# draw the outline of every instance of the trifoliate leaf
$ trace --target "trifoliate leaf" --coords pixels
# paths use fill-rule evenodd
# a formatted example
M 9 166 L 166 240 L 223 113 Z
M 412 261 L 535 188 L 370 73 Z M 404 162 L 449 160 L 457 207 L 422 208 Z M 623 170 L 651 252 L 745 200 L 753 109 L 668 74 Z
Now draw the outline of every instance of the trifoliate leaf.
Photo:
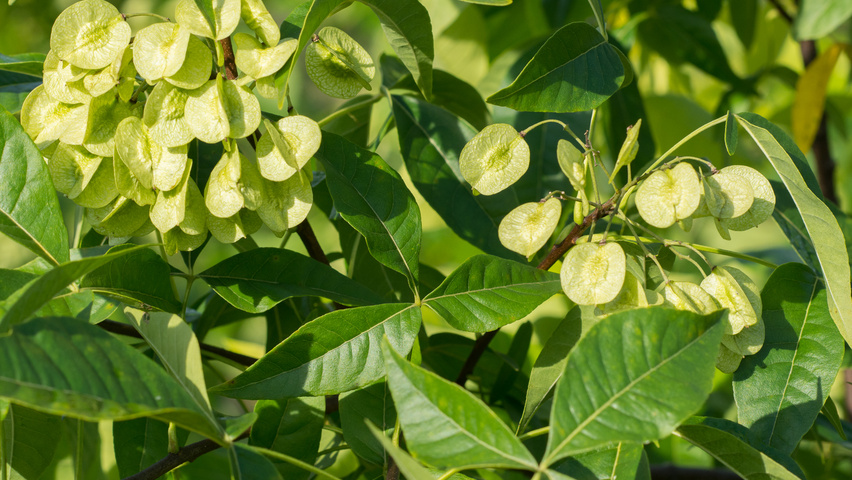
M 660 228 L 666 228 L 678 221 L 686 218 L 693 214 L 699 206 L 701 189 L 697 174 L 690 164 L 681 162 L 671 169 L 659 170 L 653 173 L 641 183 L 637 191 L 635 202 L 640 215 L 648 224 Z
M 130 199 L 140 205 L 152 205 L 156 199 L 156 193 L 150 188 L 145 188 L 120 157 L 116 155 L 113 160 L 113 164 L 116 187 L 118 191 L 121 195 Z
M 261 219 L 276 235 L 281 236 L 289 229 L 297 226 L 307 217 L 313 202 L 313 194 L 311 186 L 311 173 L 304 170 L 282 182 L 264 181 L 265 193 L 264 200 L 257 212 Z
M 262 224 L 257 213 L 246 209 L 242 209 L 236 214 L 230 217 L 224 218 L 217 217 L 211 214 L 207 218 L 207 225 L 212 235 L 220 242 L 228 244 L 234 243 L 258 230 Z
M 305 62 L 307 73 L 316 86 L 324 93 L 332 97 L 346 99 L 355 97 L 362 88 L 371 90 L 370 84 L 375 74 L 375 66 L 373 60 L 363 47 L 343 31 L 333 27 L 325 27 L 316 34 L 313 40 L 308 46 L 306 51 Z
M 486 127 L 467 143 L 462 150 L 459 160 L 459 166 L 462 175 L 475 191 L 485 195 L 490 195 L 498 193 L 514 183 L 525 173 L 529 166 L 530 156 L 530 149 L 523 137 L 509 124 L 494 124 Z
M 270 181 L 283 181 L 289 178 L 304 167 L 310 159 L 317 151 L 321 142 L 321 130 L 317 123 L 308 117 L 295 115 L 282 118 L 275 124 L 268 120 L 264 120 L 267 133 L 261 137 L 257 144 L 257 155 L 258 165 L 261 175 Z
M 114 137 L 119 124 L 127 118 L 141 118 L 144 106 L 138 103 L 132 104 L 121 101 L 113 90 L 93 99 L 89 108 L 88 124 L 87 133 L 83 145 L 86 149 L 95 154 L 106 157 L 114 156 L 115 146 Z
M 755 325 L 758 321 L 758 313 L 752 305 L 744 290 L 731 275 L 728 270 L 722 267 L 716 267 L 699 285 L 708 293 L 718 301 L 722 308 L 729 308 L 729 314 L 724 325 L 724 333 L 730 335 L 738 333 L 748 326 Z
M 240 6 L 241 0 L 181 0 L 174 11 L 178 23 L 192 33 L 197 35 L 215 40 L 221 40 L 231 35 L 240 20 Z
M 765 325 L 761 318 L 755 325 L 746 327 L 738 333 L 734 335 L 723 335 L 722 340 L 722 344 L 735 353 L 741 355 L 752 355 L 758 353 L 763 346 L 765 339 Z
M 133 46 L 133 62 L 139 74 L 151 84 L 164 77 L 175 75 L 184 63 L 190 38 L 190 32 L 178 24 L 162 22 L 153 24 L 140 30 L 135 36 Z
M 169 191 L 159 190 L 157 194 L 157 198 L 149 213 L 151 221 L 158 230 L 164 233 L 178 226 L 184 219 L 186 211 L 188 182 L 191 165 L 188 165 L 175 188 Z
M 708 293 L 697 284 L 691 282 L 675 281 L 669 281 L 664 288 L 664 294 L 665 300 L 672 304 L 676 309 L 690 311 L 701 314 L 708 314 L 721 308 L 718 302 Z
M 170 76 L 165 77 L 165 80 L 177 87 L 187 90 L 193 90 L 198 88 L 205 84 L 210 78 L 213 62 L 212 54 L 203 41 L 197 37 L 190 35 L 186 52 L 186 56 L 182 65 L 176 73 Z
M 55 188 L 72 200 L 78 196 L 86 188 L 104 158 L 92 154 L 80 147 L 61 143 L 55 150 L 48 163 L 48 168 Z
M 280 39 L 280 30 L 277 24 L 270 14 L 261 0 L 242 0 L 241 5 L 241 17 L 248 27 L 252 29 L 260 38 L 266 46 L 273 46 L 277 45 Z
M 742 176 L 720 171 L 704 179 L 704 199 L 711 215 L 717 218 L 733 218 L 738 217 L 746 213 L 752 205 L 754 198 L 753 189 Z
M 638 138 L 642 120 L 640 118 L 635 124 L 628 128 L 627 135 L 622 145 L 617 158 L 616 163 L 612 171 L 609 180 L 611 184 L 615 176 L 621 168 L 630 164 L 635 158 L 638 152 L 639 148 Z
M 190 129 L 197 138 L 206 143 L 217 143 L 227 138 L 243 138 L 254 132 L 260 124 L 261 116 L 259 103 L 256 97 L 244 88 L 240 87 L 229 81 L 223 81 L 221 76 L 207 82 L 199 89 L 192 92 L 187 100 L 185 113 Z
M 89 102 L 92 97 L 86 89 L 84 83 L 84 77 L 87 71 L 73 66 L 69 63 L 61 60 L 51 50 L 47 55 L 44 62 L 43 79 L 44 91 L 54 100 L 67 104 L 81 104 Z
M 556 227 L 561 214 L 561 202 L 555 198 L 551 198 L 544 202 L 533 202 L 522 204 L 511 211 L 502 219 L 498 229 L 498 236 L 503 246 L 526 257 L 530 257 L 538 251 L 549 239 Z
M 724 373 L 731 374 L 737 370 L 744 356 L 733 352 L 723 344 L 720 344 L 718 353 L 716 359 L 716 368 Z
M 114 5 L 102 0 L 82 0 L 65 9 L 57 18 L 52 27 L 50 42 L 50 48 L 60 58 L 82 69 L 100 69 L 107 66 L 124 51 L 130 40 L 131 28 L 124 20 Z
M 743 214 L 734 218 L 724 220 L 723 223 L 728 229 L 736 231 L 744 231 L 759 225 L 772 216 L 774 210 L 776 198 L 770 182 L 758 171 L 753 168 L 742 165 L 732 165 L 722 169 L 722 172 L 740 176 L 751 186 L 754 197 L 751 207 Z
M 579 192 L 584 190 L 585 186 L 585 155 L 571 142 L 564 139 L 560 139 L 557 145 L 557 160 L 562 171 L 569 180 L 573 188 Z
M 561 285 L 568 298 L 580 305 L 594 305 L 607 303 L 615 298 L 619 293 L 624 283 L 626 272 L 626 256 L 621 246 L 613 241 L 603 245 L 595 243 L 586 243 L 574 246 L 568 253 L 563 263 L 560 274 Z
M 233 36 L 233 42 L 236 65 L 242 72 L 256 79 L 273 75 L 282 68 L 295 51 L 298 45 L 298 40 L 294 38 L 287 39 L 283 43 L 269 47 L 265 47 L 256 39 L 252 36 L 244 33 L 238 33 Z
M 148 128 L 148 132 L 152 140 L 166 147 L 174 147 L 188 144 L 194 137 L 185 116 L 185 107 L 188 97 L 187 92 L 166 82 L 159 82 L 148 97 L 144 108 L 143 121 Z
M 85 136 L 89 109 L 89 104 L 77 105 L 70 105 L 64 104 L 50 98 L 45 91 L 43 85 L 35 88 L 26 98 L 21 109 L 21 123 L 24 129 L 41 150 L 57 140 L 61 140 L 65 143 L 77 145 L 81 145 Z
M 120 196 L 106 206 L 98 209 L 86 209 L 86 219 L 97 233 L 114 238 L 122 238 L 134 236 L 149 232 L 153 227 L 149 219 L 149 206 L 141 206 L 126 198 Z

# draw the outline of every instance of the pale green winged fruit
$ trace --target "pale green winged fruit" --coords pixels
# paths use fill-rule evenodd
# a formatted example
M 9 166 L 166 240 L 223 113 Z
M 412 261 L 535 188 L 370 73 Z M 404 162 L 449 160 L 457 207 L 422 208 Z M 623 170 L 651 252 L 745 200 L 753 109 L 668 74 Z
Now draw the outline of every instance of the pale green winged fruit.
M 256 96 L 242 87 L 236 85 L 230 81 L 224 81 L 220 75 L 216 80 L 210 80 L 197 90 L 191 93 L 186 102 L 185 117 L 194 136 L 206 143 L 217 143 L 227 138 L 244 138 L 254 132 L 260 124 L 261 119 L 260 106 Z
M 102 0 L 84 0 L 71 5 L 58 16 L 52 27 L 50 41 L 50 48 L 60 58 L 79 68 L 95 70 L 108 66 L 122 53 L 130 41 L 131 29 L 114 5 Z
M 665 300 L 672 304 L 676 309 L 690 311 L 701 314 L 707 314 L 720 309 L 719 302 L 697 284 L 691 282 L 677 281 L 670 281 L 665 286 L 663 292 Z
M 569 180 L 573 188 L 579 192 L 585 190 L 585 155 L 571 142 L 564 139 L 560 139 L 557 145 L 557 159 L 560 167 L 564 174 Z
M 640 215 L 645 222 L 657 228 L 666 228 L 681 220 L 686 219 L 695 212 L 699 205 L 701 189 L 697 173 L 690 164 L 682 162 L 670 169 L 664 169 L 656 171 L 643 181 L 637 190 L 635 202 Z
M 280 70 L 295 51 L 298 45 L 298 39 L 291 38 L 280 44 L 269 47 L 265 47 L 256 39 L 252 36 L 244 33 L 238 33 L 233 36 L 234 53 L 236 65 L 242 72 L 256 79 L 271 76 Z
M 260 38 L 266 46 L 273 46 L 277 45 L 280 39 L 280 31 L 279 27 L 270 14 L 261 0 L 242 0 L 241 5 L 241 17 L 248 27 L 252 29 Z
M 311 186 L 311 173 L 304 170 L 282 182 L 264 181 L 264 200 L 257 212 L 261 219 L 277 236 L 281 236 L 289 229 L 293 228 L 306 219 L 313 203 L 313 192 Z
M 114 60 L 112 64 L 98 71 L 90 71 L 83 78 L 83 85 L 89 95 L 93 97 L 101 96 L 116 87 L 121 100 L 127 102 L 132 95 L 135 85 L 136 69 L 132 62 L 132 50 L 128 44 L 122 54 Z
M 194 34 L 215 40 L 220 40 L 230 36 L 237 26 L 240 19 L 240 9 L 241 0 L 181 0 L 175 10 L 175 16 L 179 24 Z
M 615 176 L 621 168 L 630 164 L 635 158 L 638 152 L 639 148 L 638 138 L 642 120 L 640 119 L 632 126 L 628 127 L 627 135 L 618 154 L 616 162 L 609 179 L 611 184 Z
M 502 219 L 498 229 L 498 236 L 502 244 L 508 249 L 529 258 L 539 250 L 547 241 L 557 226 L 561 213 L 561 202 L 555 198 L 551 198 L 543 202 L 531 202 L 520 205 L 511 211 Z
M 133 46 L 133 62 L 140 76 L 152 84 L 164 77 L 168 77 L 176 74 L 184 63 L 190 38 L 190 32 L 178 24 L 167 23 L 163 22 L 153 24 L 140 30 L 135 36 Z
M 119 195 L 116 185 L 114 174 L 112 158 L 104 158 L 101 162 L 92 178 L 83 190 L 77 197 L 73 199 L 77 205 L 88 208 L 100 208 L 108 204 Z
M 185 106 L 189 97 L 187 92 L 167 82 L 158 82 L 146 100 L 143 115 L 143 122 L 148 128 L 148 132 L 152 140 L 166 147 L 175 147 L 187 144 L 195 138 L 185 116 Z
M 180 179 L 179 183 L 171 190 L 167 191 L 161 190 L 157 191 L 157 198 L 149 213 L 151 221 L 158 230 L 164 233 L 176 227 L 183 222 L 186 213 L 188 192 L 188 183 L 191 165 L 187 165 L 183 174 Z
M 185 58 L 183 63 L 177 72 L 170 76 L 164 77 L 166 81 L 177 87 L 187 90 L 194 90 L 202 86 L 210 79 L 213 63 L 213 59 L 212 54 L 202 40 L 194 35 L 190 35 Z
M 752 205 L 754 198 L 753 189 L 743 177 L 727 172 L 720 171 L 704 179 L 704 200 L 711 215 L 719 219 L 735 218 L 745 214 Z
M 207 217 L 207 225 L 213 237 L 222 243 L 230 244 L 238 241 L 257 231 L 263 224 L 257 213 L 246 209 L 242 209 L 236 214 L 230 217 L 224 218 L 217 217 L 211 214 Z
M 64 104 L 50 98 L 44 90 L 44 86 L 40 85 L 28 94 L 21 108 L 21 123 L 26 133 L 31 137 L 38 148 L 43 149 L 57 140 L 61 140 L 65 143 L 78 145 L 82 144 L 85 135 L 89 108 L 89 104 L 75 105 Z
M 121 195 L 130 199 L 140 205 L 152 205 L 156 200 L 156 192 L 151 188 L 145 188 L 138 179 L 131 171 L 118 154 L 113 159 L 113 168 L 115 179 L 116 188 Z
M 586 243 L 575 246 L 568 252 L 561 268 L 560 279 L 563 290 L 570 299 L 579 305 L 594 305 L 608 303 L 617 297 L 624 283 L 626 272 L 626 256 L 621 246 L 613 241 L 602 245 L 595 243 Z
M 119 124 L 127 118 L 141 118 L 143 111 L 144 105 L 140 103 L 133 104 L 121 101 L 117 96 L 115 89 L 107 93 L 93 99 L 89 107 L 86 136 L 82 146 L 94 154 L 106 157 L 113 155 L 115 150 L 115 133 Z
M 94 179 L 96 172 L 104 161 L 103 157 L 94 155 L 80 147 L 61 143 L 55 150 L 48 163 L 48 170 L 56 190 L 64 194 L 70 199 L 74 200 L 81 194 Z M 112 197 L 104 202 L 99 207 L 103 206 L 111 201 L 117 194 L 113 183 L 112 192 Z
M 731 272 L 736 270 L 729 267 L 716 267 L 700 284 L 701 288 L 715 298 L 723 308 L 729 309 L 729 314 L 724 325 L 724 334 L 734 335 L 740 332 L 745 328 L 756 324 L 761 320 L 760 316 L 762 311 L 759 294 L 756 298 L 750 284 L 748 288 L 743 288 Z
M 86 209 L 85 215 L 86 219 L 97 233 L 114 238 L 124 238 L 143 235 L 148 233 L 154 228 L 149 219 L 149 206 L 141 206 L 129 199 L 119 196 L 112 202 L 104 207 L 96 209 Z
M 752 355 L 758 353 L 763 346 L 765 339 L 765 323 L 761 320 L 754 325 L 745 328 L 735 335 L 723 335 L 722 340 L 722 344 L 736 354 L 745 355 Z
M 276 181 L 285 181 L 303 168 L 319 148 L 321 141 L 321 131 L 319 125 L 308 117 L 295 115 L 282 118 L 275 124 L 264 118 L 264 122 L 267 132 L 257 143 L 257 158 L 259 170 L 262 176 L 269 180 Z
M 159 144 L 152 139 L 146 126 L 141 119 L 134 117 L 123 120 L 116 130 L 116 156 L 122 160 L 143 188 L 167 191 L 177 187 L 189 165 L 187 144 L 176 147 L 166 147 Z
M 724 344 L 720 344 L 716 359 L 716 368 L 720 370 L 721 372 L 729 374 L 734 373 L 738 368 L 744 356 L 734 352 L 727 348 Z
M 770 182 L 757 169 L 742 165 L 732 165 L 721 169 L 722 172 L 740 176 L 751 186 L 754 197 L 751 207 L 742 215 L 732 218 L 723 220 L 722 224 L 728 229 L 736 231 L 743 231 L 758 226 L 771 217 L 775 206 L 776 198 Z
M 206 186 L 204 195 L 206 206 L 212 215 L 222 218 L 231 217 L 244 207 L 253 210 L 259 209 L 264 201 L 264 182 L 255 165 L 249 160 L 238 152 L 235 145 L 231 145 L 230 151 L 226 151 L 218 163 L 214 166 Z
M 507 124 L 494 124 L 486 127 L 467 143 L 462 150 L 459 160 L 459 165 L 462 176 L 472 187 L 474 191 L 486 195 L 492 195 L 498 193 L 513 184 L 525 173 L 529 166 L 530 156 L 530 150 L 528 144 L 515 128 Z
M 362 88 L 371 90 L 370 84 L 375 74 L 375 66 L 371 57 L 357 42 L 344 32 L 334 27 L 324 27 L 313 38 L 306 51 L 305 62 L 307 73 L 315 85 L 324 93 L 332 97 L 346 99 L 355 97 Z
M 201 246 L 207 238 L 207 217 L 209 213 L 206 208 L 203 197 L 198 187 L 192 179 L 188 177 L 184 217 L 180 224 L 163 234 L 163 241 L 167 254 L 171 255 L 179 251 L 191 251 Z
M 612 300 L 604 304 L 596 306 L 595 313 L 599 316 L 604 316 L 621 311 L 637 308 L 647 307 L 650 303 L 643 284 L 636 276 L 629 272 L 626 272 L 623 285 L 617 296 Z
M 92 97 L 86 89 L 84 79 L 87 71 L 73 66 L 69 63 L 62 60 L 51 51 L 49 51 L 43 65 L 43 81 L 44 89 L 48 96 L 56 101 L 71 105 L 87 103 Z

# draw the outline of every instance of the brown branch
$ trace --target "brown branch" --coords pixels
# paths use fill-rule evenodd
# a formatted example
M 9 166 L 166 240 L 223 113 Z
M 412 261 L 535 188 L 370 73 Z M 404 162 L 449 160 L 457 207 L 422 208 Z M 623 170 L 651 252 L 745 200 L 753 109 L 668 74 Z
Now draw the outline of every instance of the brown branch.
M 580 225 L 575 225 L 564 240 L 553 247 L 545 258 L 538 265 L 538 269 L 547 270 L 557 262 L 570 248 L 574 246 L 578 238 L 596 221 L 610 214 L 615 209 L 614 200 L 610 199 L 584 218 Z M 455 383 L 462 386 L 466 383 L 468 377 L 473 371 L 476 365 L 499 330 L 499 329 L 485 333 L 476 340 L 472 349 L 461 369 Z
M 250 366 L 254 364 L 257 360 L 256 358 L 229 351 L 222 348 L 199 342 L 200 349 L 219 356 L 233 361 L 241 365 Z M 142 335 L 133 327 L 130 325 L 110 320 L 104 320 L 97 325 L 108 332 L 124 336 L 142 339 Z
M 203 455 L 222 447 L 208 438 L 181 448 L 177 453 L 171 453 L 156 463 L 141 471 L 122 480 L 153 480 L 159 478 L 174 469 L 185 463 L 193 461 Z M 235 441 L 246 438 L 250 435 L 248 430 L 235 439 Z
M 225 77 L 229 80 L 233 80 L 237 79 L 238 75 L 231 39 L 229 36 L 219 41 L 223 49 L 224 57 L 224 69 Z
M 845 409 L 847 414 L 847 418 L 852 418 L 852 369 L 847 368 L 844 369 L 845 391 Z
M 838 201 L 834 181 L 835 164 L 831 156 L 829 145 L 827 130 L 827 114 L 824 109 L 820 120 L 820 124 L 812 145 L 812 150 L 814 155 L 817 178 L 822 192 L 826 199 L 836 204 Z M 804 64 L 806 68 L 815 60 L 818 55 L 815 42 L 811 40 L 799 42 Z
M 307 250 L 310 257 L 327 265 L 331 265 L 323 250 L 312 228 L 307 220 L 305 220 L 297 226 L 296 232 Z
M 683 467 L 672 465 L 651 465 L 651 479 L 657 480 L 739 480 L 740 476 L 729 470 L 717 469 L 706 469 Z

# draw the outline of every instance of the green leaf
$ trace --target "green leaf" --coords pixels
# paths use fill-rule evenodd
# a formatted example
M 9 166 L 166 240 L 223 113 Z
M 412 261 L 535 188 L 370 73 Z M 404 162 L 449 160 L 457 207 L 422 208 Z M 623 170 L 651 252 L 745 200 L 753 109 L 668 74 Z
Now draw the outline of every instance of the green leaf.
M 118 303 L 106 299 L 89 291 L 80 291 L 82 292 L 62 294 L 52 299 L 35 313 L 36 316 L 46 317 L 51 316 L 57 316 L 72 317 L 85 322 L 93 324 L 97 324 L 117 311 L 119 307 Z
M 276 469 L 274 464 L 268 459 L 250 447 L 244 445 L 239 443 L 234 443 L 231 447 L 233 454 L 232 459 L 232 478 L 243 480 L 283 480 L 283 478 Z
M 370 462 L 382 465 L 386 462 L 385 450 L 380 440 L 373 435 L 372 430 L 377 429 L 382 436 L 393 435 L 397 415 L 386 380 L 372 385 L 340 395 L 339 404 L 340 423 L 345 441 L 356 455 Z
M 813 176 L 803 155 L 787 135 L 758 115 L 745 113 L 737 116 L 739 122 L 753 138 L 776 171 L 789 192 L 799 211 L 807 231 L 812 239 L 816 239 L 814 246 L 825 281 L 828 293 L 829 310 L 841 334 L 848 344 L 852 345 L 852 289 L 849 282 L 850 274 L 849 258 L 843 234 L 835 217 L 830 210 L 813 191 L 813 182 L 808 182 L 803 176 L 803 169 Z
M 819 261 L 813 243 L 807 231 L 798 209 L 789 192 L 782 182 L 775 180 L 769 180 L 776 198 L 776 205 L 772 215 L 778 225 L 784 233 L 788 240 L 804 263 L 815 270 L 819 270 Z
M 625 78 L 624 68 L 614 47 L 605 40 L 595 28 L 585 22 L 576 22 L 567 25 L 554 33 L 542 46 L 511 85 L 497 92 L 486 99 L 489 103 L 508 107 L 520 111 L 547 112 L 576 112 L 590 110 L 599 106 L 619 89 Z
M 95 479 L 100 480 L 104 478 L 103 468 L 101 462 L 101 438 L 99 434 L 98 423 L 84 421 L 77 418 L 61 418 L 63 436 L 65 440 L 66 448 L 70 448 L 70 455 L 75 479 Z
M 5 419 L 0 419 L 2 426 L 0 433 L 6 434 L 4 438 L 0 437 L 0 448 L 5 449 L 1 453 L 6 463 L 0 463 L 0 473 L 5 474 L 8 464 L 11 468 L 11 478 L 32 479 L 38 479 L 45 471 L 52 461 L 61 437 L 55 433 L 61 426 L 59 417 L 47 414 L 18 405 L 11 405 Z
M 128 254 L 147 248 L 146 246 L 129 247 L 100 256 L 84 258 L 59 265 L 46 273 L 34 279 L 7 299 L 0 307 L 0 331 L 4 331 L 14 325 L 24 321 L 37 311 L 54 296 L 77 279 L 99 267 Z
M 394 346 L 407 354 L 411 350 L 421 323 L 420 307 L 407 304 L 384 304 L 373 306 L 345 309 L 326 314 L 306 324 L 237 377 L 210 390 L 210 392 L 235 398 L 257 399 L 262 398 L 282 398 L 336 394 L 370 384 L 385 375 L 385 367 L 382 360 L 380 343 L 383 336 L 387 335 Z
M 568 358 L 568 354 L 574 347 L 577 342 L 589 329 L 595 322 L 589 318 L 582 318 L 580 308 L 575 306 L 568 313 L 549 337 L 536 360 L 531 371 L 529 384 L 526 394 L 523 414 L 519 423 L 518 431 L 523 432 L 538 409 L 550 396 L 558 381 L 562 377 Z
M 258 248 L 232 256 L 199 274 L 219 295 L 234 306 L 244 311 L 255 313 L 265 312 L 287 298 L 298 296 L 322 296 L 346 305 L 366 305 L 383 302 L 381 298 L 366 287 L 351 280 L 330 267 L 308 257 L 289 250 L 270 248 Z
M 285 400 L 261 400 L 254 406 L 259 418 L 252 428 L 249 440 L 250 445 L 263 447 L 292 456 L 312 465 L 315 463 L 320 443 L 325 415 L 325 399 L 321 397 L 307 397 L 303 398 L 292 398 Z M 309 478 L 310 472 L 284 462 L 270 459 L 281 476 L 286 479 L 303 480 Z
M 96 326 L 66 318 L 38 318 L 12 329 L 12 334 L 0 338 L 0 398 L 48 413 L 91 421 L 110 420 L 125 420 L 147 416 L 166 422 L 173 422 L 186 429 L 216 439 L 219 433 L 210 427 L 203 412 L 199 410 L 192 398 L 161 368 L 142 354 Z
M 505 358 L 508 360 L 502 364 L 498 372 L 491 388 L 490 395 L 488 400 L 490 404 L 494 404 L 507 397 L 512 387 L 516 382 L 527 357 L 532 338 L 532 323 L 528 321 L 521 324 L 515 333 Z
M 68 261 L 69 257 L 68 237 L 55 191 L 42 155 L 16 119 L 4 109 L 0 108 L 0 170 L 0 178 L 4 179 L 0 194 L 0 232 L 56 265 Z
M 728 110 L 725 126 L 725 131 L 724 138 L 727 154 L 733 156 L 736 150 L 738 141 L 738 125 L 734 118 L 734 115 Z
M 389 43 L 399 58 L 411 73 L 420 90 L 428 100 L 432 94 L 432 63 L 434 56 L 434 51 L 432 27 L 428 11 L 418 0 L 358 0 L 370 7 L 380 20 L 382 28 Z
M 129 477 L 152 465 L 168 455 L 168 424 L 151 418 L 141 418 L 113 423 L 113 441 L 118 471 L 121 478 Z
M 614 314 L 595 324 L 569 354 L 563 376 L 556 387 L 551 416 L 551 428 L 545 456 L 541 465 L 548 466 L 566 456 L 591 450 L 621 441 L 647 442 L 667 436 L 682 421 L 699 409 L 711 391 L 715 359 L 722 333 L 720 320 L 725 313 L 721 311 L 705 316 L 661 307 L 653 307 Z
M 516 262 L 488 255 L 478 255 L 467 260 L 446 278 L 444 282 L 424 299 L 423 303 L 440 315 L 456 329 L 472 332 L 484 332 L 496 329 L 525 317 L 547 299 L 561 291 L 559 275 Z
M 746 49 L 750 48 L 755 37 L 757 16 L 759 11 L 757 0 L 741 0 L 733 4 L 728 4 L 732 11 L 731 19 L 731 23 L 734 28 L 737 35 L 743 45 Z
M 464 469 L 484 467 L 530 469 L 536 469 L 535 458 L 495 413 L 487 405 L 463 388 L 404 360 L 388 342 L 383 342 L 382 347 L 388 372 L 388 380 L 401 425 L 406 436 L 406 443 L 409 450 L 420 459 L 438 468 L 449 468 Z
M 682 424 L 675 433 L 707 452 L 738 475 L 747 480 L 754 480 L 770 478 L 780 480 L 793 480 L 805 478 L 799 467 L 790 458 L 776 453 L 770 454 L 771 450 L 765 446 L 758 448 L 749 439 L 747 429 L 733 422 L 723 419 L 700 417 L 692 417 Z
M 520 260 L 522 257 L 506 249 L 500 242 L 497 233 L 500 219 L 520 203 L 518 196 L 512 186 L 499 194 L 491 196 L 473 195 L 459 168 L 458 159 L 462 148 L 476 133 L 475 129 L 446 110 L 412 98 L 393 96 L 393 109 L 402 154 L 413 183 L 423 197 L 457 235 L 488 254 Z
M 623 478 L 632 479 L 639 478 L 643 448 L 641 444 L 623 442 L 613 446 L 604 448 L 569 457 L 558 465 L 551 468 L 557 472 L 564 474 L 575 480 L 590 480 Z
M 797 41 L 817 39 L 824 37 L 831 33 L 852 16 L 852 3 L 842 0 L 803 0 L 799 8 L 799 12 L 793 24 L 793 36 Z
M 370 252 L 378 261 L 408 277 L 414 292 L 418 293 L 421 228 L 420 210 L 414 198 L 398 174 L 381 157 L 334 134 L 324 133 L 321 147 L 315 155 L 326 169 L 328 186 L 337 210 L 343 218 L 364 236 Z
M 664 5 L 653 10 L 637 27 L 638 38 L 644 45 L 657 52 L 671 64 L 691 63 L 700 69 L 734 86 L 739 84 L 743 81 L 731 70 L 724 52 L 710 22 L 697 13 L 678 5 Z
M 843 424 L 840 418 L 835 404 L 830 396 L 826 398 L 826 402 L 823 406 L 820 412 L 835 429 L 838 434 L 843 440 L 847 440 L 847 438 L 843 428 Z
M 433 81 L 432 96 L 428 103 L 444 108 L 468 122 L 474 127 L 481 130 L 491 123 L 488 107 L 477 89 L 465 81 L 442 70 L 434 70 L 433 75 Z M 414 92 L 419 92 L 412 76 L 407 75 L 388 87 L 390 88 L 410 90 Z M 419 94 L 417 98 L 423 99 Z
M 22 53 L 24 54 L 8 55 L 0 54 L 0 70 L 2 70 L 29 75 L 37 77 L 42 77 L 43 65 L 47 55 L 40 53 Z
M 434 480 L 435 476 L 401 448 L 393 443 L 392 439 L 387 438 L 382 430 L 374 425 L 368 420 L 366 420 L 366 426 L 379 443 L 395 461 L 401 473 L 409 480 Z
M 490 6 L 506 6 L 511 5 L 513 0 L 460 0 L 467 3 L 483 5 Z
M 4 71 L 0 70 L 0 105 L 11 113 L 14 114 L 19 114 L 29 93 L 41 85 L 42 83 L 40 78 L 33 76 Z
M 796 263 L 788 263 L 775 270 L 762 290 L 763 319 L 766 324 L 766 338 L 762 350 L 754 355 L 746 356 L 734 376 L 734 396 L 738 406 L 738 422 L 751 429 L 754 438 L 789 455 L 814 422 L 828 395 L 843 358 L 844 344 L 829 316 L 826 292 L 821 281 L 807 266 Z
M 191 328 L 181 317 L 167 313 L 149 313 L 126 307 L 124 313 L 138 332 L 155 353 L 166 370 L 194 400 L 199 410 L 205 412 L 212 428 L 218 428 L 219 424 L 213 414 L 207 394 L 207 390 L 202 367 L 199 343 Z
M 80 283 L 81 288 L 88 289 L 114 297 L 128 304 L 137 301 L 167 312 L 176 313 L 180 311 L 182 305 L 176 298 L 171 284 L 170 267 L 157 253 L 150 249 L 143 249 L 124 256 L 94 270 L 83 277 Z

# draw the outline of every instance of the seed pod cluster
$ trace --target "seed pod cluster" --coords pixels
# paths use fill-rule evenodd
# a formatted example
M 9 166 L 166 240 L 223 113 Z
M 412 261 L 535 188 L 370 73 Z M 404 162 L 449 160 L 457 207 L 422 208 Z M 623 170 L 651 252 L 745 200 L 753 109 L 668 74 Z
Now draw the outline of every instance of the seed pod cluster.
M 279 29 L 260 0 L 221 0 L 208 9 L 194 0 L 180 0 L 175 11 L 176 22 L 162 21 L 133 32 L 125 16 L 105 0 L 82 0 L 68 7 L 54 22 L 44 69 L 44 83 L 29 94 L 21 110 L 21 124 L 42 151 L 56 189 L 87 210 L 84 216 L 97 232 L 110 237 L 126 238 L 160 230 L 169 253 L 198 248 L 210 233 L 222 242 L 234 242 L 266 225 L 279 236 L 305 219 L 313 203 L 309 161 L 320 146 L 321 132 L 316 122 L 305 116 L 289 116 L 274 122 L 263 120 L 259 102 L 251 88 L 274 98 L 278 94 L 274 79 L 297 49 L 297 39 L 280 39 Z M 315 61 L 314 68 L 338 69 L 338 55 L 357 60 L 364 72 L 373 72 L 372 62 L 362 49 L 346 57 L 345 53 L 362 48 L 340 31 L 319 32 L 338 53 Z M 223 145 L 224 152 L 205 184 L 197 184 L 199 165 L 193 165 L 189 150 L 194 141 Z M 218 41 L 231 37 L 241 19 L 257 34 L 233 34 L 232 43 L 239 77 L 226 80 L 216 65 L 221 65 L 222 51 Z M 255 154 L 240 153 L 236 140 L 257 134 L 261 134 Z

